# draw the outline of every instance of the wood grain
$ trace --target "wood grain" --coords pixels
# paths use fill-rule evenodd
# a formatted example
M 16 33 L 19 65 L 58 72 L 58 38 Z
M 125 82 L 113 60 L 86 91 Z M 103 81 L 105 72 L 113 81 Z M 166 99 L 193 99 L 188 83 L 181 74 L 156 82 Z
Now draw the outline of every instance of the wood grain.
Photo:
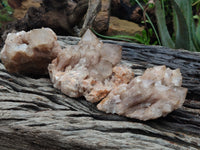
M 88 102 L 83 98 L 72 99 L 64 95 L 53 87 L 48 77 L 40 77 L 34 78 L 13 74 L 7 73 L 3 65 L 0 63 L 0 150 L 52 150 L 79 149 L 83 150 L 90 149 L 122 149 L 126 150 L 131 149 L 200 149 L 200 71 L 200 53 L 193 53 L 182 50 L 174 50 L 162 47 L 154 46 L 147 46 L 111 41 L 103 41 L 110 43 L 116 43 L 123 46 L 123 61 L 132 66 L 133 69 L 137 75 L 141 74 L 146 68 L 156 65 L 166 65 L 171 68 L 180 68 L 183 76 L 183 86 L 189 89 L 186 102 L 182 108 L 173 112 L 166 117 L 154 120 L 144 122 L 115 115 L 106 114 L 97 110 L 96 105 Z M 80 38 L 66 37 L 59 37 L 60 43 L 63 47 L 66 43 L 75 44 Z

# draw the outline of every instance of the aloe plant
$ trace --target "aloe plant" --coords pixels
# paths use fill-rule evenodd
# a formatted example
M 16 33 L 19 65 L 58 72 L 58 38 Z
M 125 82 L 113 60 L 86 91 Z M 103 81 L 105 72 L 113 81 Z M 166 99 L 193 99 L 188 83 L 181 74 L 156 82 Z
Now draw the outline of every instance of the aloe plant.
M 192 14 L 192 0 L 171 0 L 171 2 L 173 10 L 173 19 L 175 35 L 176 37 L 174 42 L 171 37 L 167 28 L 164 11 L 159 0 L 155 0 L 156 11 L 156 15 L 159 33 L 161 39 L 162 45 L 172 48 L 180 48 L 189 50 L 194 51 L 200 51 L 200 23 L 198 23 L 197 28 L 195 25 Z

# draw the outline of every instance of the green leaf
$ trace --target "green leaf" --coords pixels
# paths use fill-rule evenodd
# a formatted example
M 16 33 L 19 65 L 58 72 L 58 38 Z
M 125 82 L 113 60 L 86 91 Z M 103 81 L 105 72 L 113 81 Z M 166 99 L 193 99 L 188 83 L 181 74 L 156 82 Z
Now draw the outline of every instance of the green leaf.
M 105 39 L 118 40 L 120 40 L 130 42 L 134 42 L 131 40 L 139 41 L 137 42 L 143 43 L 143 40 L 142 39 L 135 36 L 122 35 L 108 36 L 102 35 L 98 33 L 92 28 L 90 29 L 98 36 Z
M 193 51 L 200 51 L 200 41 L 199 36 L 200 32 L 199 34 L 200 30 L 199 32 L 200 28 L 199 30 L 200 26 L 199 24 L 197 27 L 197 29 L 194 23 L 192 25 L 192 40 L 195 47 L 195 50 Z
M 195 19 L 199 20 L 199 16 L 197 15 L 195 15 L 194 14 L 193 19 Z
M 159 0 L 155 0 L 155 2 L 156 8 L 155 6 L 156 14 L 157 22 L 159 33 L 162 43 L 162 45 L 167 47 L 174 48 L 175 46 L 174 42 L 173 42 L 172 38 L 171 38 L 166 25 L 165 15 L 161 7 L 160 1 Z
M 155 7 L 155 5 L 151 3 L 151 5 L 150 3 L 148 7 L 151 9 Z
M 198 20 L 198 23 L 196 28 L 194 21 L 193 23 L 192 21 L 192 40 L 195 47 L 195 51 L 199 51 L 200 53 L 200 20 Z
M 196 36 L 196 44 L 198 44 L 194 46 L 196 46 L 196 50 L 200 52 L 200 19 L 199 22 L 197 26 L 195 36 L 196 34 L 195 38 Z
M 172 0 L 172 3 L 176 12 L 176 14 L 180 17 L 176 19 L 180 20 L 179 21 L 179 25 L 180 23 L 179 27 L 185 28 L 183 27 L 186 25 L 187 25 L 187 29 L 189 29 L 185 32 L 187 32 L 188 30 L 189 42 L 189 46 L 188 50 L 194 51 L 196 50 L 195 46 L 193 42 L 193 37 L 195 38 L 194 34 L 196 33 L 192 30 L 194 29 L 195 29 L 195 28 L 192 12 L 192 0 Z M 182 22 L 181 20 L 183 20 L 180 18 L 185 18 L 186 22 Z M 181 40 L 184 40 L 184 37 L 182 37 L 183 39 Z M 186 47 L 182 47 L 185 49 L 186 49 Z M 177 11 L 179 11 L 179 15 L 178 13 Z M 182 32 L 184 32 L 184 29 L 183 30 Z M 185 34 L 186 35 L 188 33 L 185 33 Z
M 200 0 L 198 0 L 191 5 L 193 6 L 197 4 L 200 3 Z
M 190 41 L 189 32 L 187 24 L 185 17 L 182 12 L 177 3 L 176 4 L 176 0 L 172 0 L 172 4 L 175 12 L 174 14 L 176 19 L 174 20 L 176 25 L 176 33 L 175 48 L 181 48 L 185 49 L 190 50 Z M 181 0 L 183 1 L 185 0 Z

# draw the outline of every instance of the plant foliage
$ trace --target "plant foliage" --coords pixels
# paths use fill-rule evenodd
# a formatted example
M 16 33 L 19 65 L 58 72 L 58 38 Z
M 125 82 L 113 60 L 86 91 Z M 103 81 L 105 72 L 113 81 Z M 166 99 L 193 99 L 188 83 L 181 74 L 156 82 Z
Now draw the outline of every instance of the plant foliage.
M 173 11 L 173 20 L 175 36 L 175 41 L 172 40 L 172 38 L 169 33 L 166 23 L 165 15 L 163 7 L 161 7 L 161 2 L 158 0 L 156 0 L 155 4 L 156 6 L 156 15 L 159 33 L 162 43 L 162 45 L 172 48 L 180 48 L 189 50 L 194 51 L 200 51 L 200 27 L 200 23 L 196 26 L 193 18 L 192 9 L 192 0 L 171 0 L 171 3 Z
M 3 0 L 2 2 L 1 0 L 1 4 L 3 8 L 3 9 L 0 10 L 0 29 L 2 25 L 2 24 L 6 22 L 12 21 L 13 19 L 11 16 L 13 12 L 13 9 L 8 5 L 7 0 Z
M 150 24 L 151 28 L 143 30 L 141 34 L 135 34 L 135 36 L 120 35 L 112 36 L 107 36 L 101 35 L 97 33 L 93 30 L 97 35 L 103 38 L 132 42 L 134 41 L 143 44 L 148 45 L 153 44 L 151 45 L 157 44 L 176 49 L 184 49 L 192 51 L 200 51 L 200 15 L 199 17 L 200 11 L 200 0 L 154 0 L 156 4 L 150 5 L 149 0 L 130 0 L 132 5 L 138 5 L 143 11 L 146 18 L 145 23 Z M 150 18 L 146 12 L 144 8 L 144 4 L 151 8 L 155 8 L 155 12 L 157 23 L 157 28 L 152 22 Z M 151 38 L 154 34 L 156 37 L 156 41 L 152 42 Z M 194 5 L 197 13 L 193 16 L 193 15 Z M 169 33 L 169 24 L 171 28 Z M 170 19 L 170 24 L 168 23 Z M 158 32 L 156 31 L 158 27 Z

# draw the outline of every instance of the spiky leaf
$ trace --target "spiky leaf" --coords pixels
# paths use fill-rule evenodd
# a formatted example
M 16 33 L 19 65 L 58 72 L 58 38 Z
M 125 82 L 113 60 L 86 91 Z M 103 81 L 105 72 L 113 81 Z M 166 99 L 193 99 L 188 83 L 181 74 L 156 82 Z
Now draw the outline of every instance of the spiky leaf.
M 174 18 L 175 16 L 174 22 L 176 26 L 176 32 L 175 30 L 176 35 L 175 48 L 181 48 L 189 50 L 190 48 L 190 42 L 189 31 L 185 16 L 184 16 L 182 11 L 178 5 L 176 1 L 177 0 L 172 0 L 172 4 L 175 12 L 174 15 L 175 15 Z
M 158 28 L 160 37 L 161 39 L 162 45 L 167 47 L 174 48 L 175 48 L 175 45 L 168 31 L 165 18 L 165 15 L 161 7 L 160 1 L 158 0 L 156 0 L 155 2 L 156 8 L 155 6 L 156 11 L 156 15 Z

